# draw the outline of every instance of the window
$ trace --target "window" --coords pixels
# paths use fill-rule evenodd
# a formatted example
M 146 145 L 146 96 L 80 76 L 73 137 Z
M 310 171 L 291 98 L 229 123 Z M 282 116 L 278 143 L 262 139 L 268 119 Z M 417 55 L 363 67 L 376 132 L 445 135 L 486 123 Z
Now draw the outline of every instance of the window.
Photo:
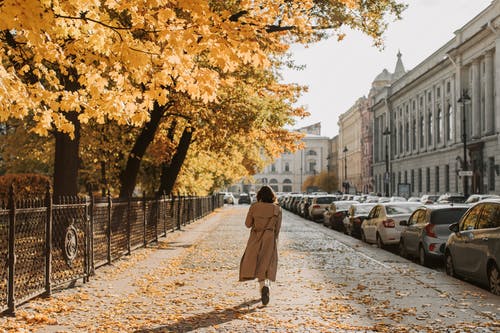
M 309 164 L 309 171 L 312 173 L 316 173 L 316 161 L 310 161 Z
M 285 165 L 285 170 L 283 171 L 288 172 L 290 171 L 290 167 L 288 162 L 286 162 Z
M 436 166 L 435 169 L 435 192 L 438 193 L 440 192 L 440 184 L 439 180 L 440 180 L 439 170 L 439 166 Z
M 416 118 L 412 118 L 412 150 L 415 150 L 416 148 Z
M 271 172 L 276 172 L 276 168 L 275 164 L 272 164 L 271 167 Z
M 427 125 L 428 133 L 428 145 L 432 145 L 433 137 L 433 121 L 432 112 L 430 108 L 428 110 L 428 127 Z
M 443 122 L 442 111 L 440 106 L 438 106 L 437 113 L 437 130 L 436 132 L 437 142 L 440 143 L 444 140 L 442 140 L 443 134 Z
M 478 222 L 478 229 L 493 228 L 495 228 L 500 227 L 500 205 L 498 204 L 493 204 L 489 203 L 484 205 L 484 209 L 482 211 L 481 216 Z
M 430 169 L 428 166 L 426 169 L 426 191 L 429 192 L 430 192 Z
M 445 172 L 444 176 L 445 186 L 445 192 L 450 192 L 450 170 L 449 165 L 445 165 Z
M 399 153 L 402 154 L 403 150 L 403 128 L 402 124 L 400 124 L 399 129 L 399 140 L 398 144 L 399 148 Z
M 317 155 L 316 151 L 312 150 L 309 150 L 307 153 L 307 155 L 312 156 L 316 156 Z
M 453 141 L 454 133 L 454 112 L 452 107 L 449 103 L 448 105 L 447 108 L 446 123 L 445 127 L 446 125 L 447 140 L 451 141 L 452 139 Z
M 414 187 L 415 181 L 415 174 L 413 168 L 411 171 L 411 192 L 413 193 L 415 190 L 415 185 Z
M 461 231 L 468 230 L 472 230 L 475 228 L 476 222 L 484 205 L 479 204 L 481 205 L 477 205 L 469 211 L 469 212 L 461 222 L 459 229 Z
M 409 122 L 407 121 L 405 125 L 405 151 L 408 152 L 409 150 L 409 142 L 410 136 L 409 138 L 410 133 Z
M 488 189 L 491 191 L 495 191 L 495 176 L 496 172 L 495 159 L 494 157 L 489 157 L 489 166 L 488 185 Z
M 424 146 L 424 134 L 425 136 L 424 128 L 425 122 L 424 117 L 422 114 L 420 117 L 419 127 L 420 139 L 420 148 L 423 148 Z
M 422 193 L 422 170 L 420 167 L 418 170 L 418 192 L 421 193 Z
M 406 169 L 404 172 L 404 183 L 408 183 L 408 176 L 407 178 L 408 175 Z

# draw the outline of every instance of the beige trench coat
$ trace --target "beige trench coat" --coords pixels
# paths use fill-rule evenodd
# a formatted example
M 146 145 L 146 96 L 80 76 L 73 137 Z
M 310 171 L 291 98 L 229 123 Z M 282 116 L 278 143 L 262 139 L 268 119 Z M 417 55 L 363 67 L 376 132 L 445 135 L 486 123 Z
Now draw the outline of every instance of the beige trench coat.
M 250 234 L 245 251 L 240 263 L 239 281 L 252 280 L 256 278 L 260 281 L 267 279 L 274 281 L 276 280 L 278 258 L 277 247 L 277 241 L 281 226 L 282 214 L 281 207 L 271 203 L 257 202 L 250 206 L 245 223 L 246 227 L 251 228 Z

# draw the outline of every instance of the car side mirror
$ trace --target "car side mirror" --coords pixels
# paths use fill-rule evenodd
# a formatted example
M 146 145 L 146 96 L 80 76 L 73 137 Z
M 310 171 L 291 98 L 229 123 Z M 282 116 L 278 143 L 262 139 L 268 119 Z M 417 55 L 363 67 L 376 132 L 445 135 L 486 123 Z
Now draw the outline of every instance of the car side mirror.
M 449 227 L 449 230 L 455 233 L 458 233 L 459 231 L 459 226 L 458 222 L 454 222 L 456 223 L 452 223 Z
M 400 226 L 408 226 L 409 225 L 408 222 L 409 221 L 403 220 L 401 221 L 400 222 Z

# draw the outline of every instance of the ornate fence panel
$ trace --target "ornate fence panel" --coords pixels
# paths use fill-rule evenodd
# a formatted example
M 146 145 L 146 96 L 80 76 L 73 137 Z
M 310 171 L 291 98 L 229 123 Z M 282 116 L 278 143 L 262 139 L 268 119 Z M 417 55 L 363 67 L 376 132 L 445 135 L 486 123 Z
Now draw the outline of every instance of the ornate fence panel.
M 87 277 L 89 272 L 89 218 L 88 214 L 89 202 L 84 198 L 69 198 L 62 204 L 57 204 L 53 205 L 53 227 L 52 266 L 51 279 L 52 285 L 55 286 L 73 281 L 77 279 Z
M 110 241 L 111 248 L 111 252 L 112 260 L 114 260 L 121 257 L 129 252 L 128 240 L 129 238 L 129 230 L 128 226 L 129 220 L 129 215 L 128 200 L 123 200 L 117 199 L 112 202 L 111 208 L 111 243 Z
M 97 268 L 108 263 L 108 253 L 109 243 L 107 234 L 108 230 L 108 204 L 107 200 L 103 200 L 99 201 L 95 201 L 93 206 L 92 219 L 93 232 L 92 236 L 93 260 L 93 267 Z
M 15 225 L 14 246 L 15 250 L 14 291 L 14 302 L 21 303 L 45 292 L 45 254 L 46 234 L 45 230 L 46 226 L 47 210 L 42 200 L 17 201 L 15 213 Z
M 6 311 L 7 307 L 8 285 L 8 243 L 9 210 L 0 208 L 0 312 Z
M 144 206 L 142 199 L 133 198 L 130 202 L 130 234 L 131 250 L 144 245 L 144 210 L 143 206 Z
M 157 240 L 157 226 L 159 214 L 158 213 L 158 201 L 153 199 L 154 200 L 147 200 L 144 205 L 145 211 L 145 238 L 147 244 L 153 241 Z

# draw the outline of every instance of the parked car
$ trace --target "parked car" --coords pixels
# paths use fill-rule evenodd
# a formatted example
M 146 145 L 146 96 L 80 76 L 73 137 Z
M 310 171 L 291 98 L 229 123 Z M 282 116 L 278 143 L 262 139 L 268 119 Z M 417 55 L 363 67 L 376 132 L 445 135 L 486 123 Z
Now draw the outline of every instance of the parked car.
M 438 200 L 439 196 L 440 195 L 429 194 L 425 194 L 421 196 L 420 202 L 423 204 L 432 204 L 436 202 Z
M 421 206 L 421 203 L 405 202 L 391 202 L 389 203 L 381 203 L 372 208 L 367 218 L 362 222 L 362 232 L 361 236 L 362 240 L 368 243 L 376 243 L 379 248 L 383 248 L 387 245 L 396 245 L 400 242 L 401 231 L 407 227 L 400 225 L 400 221 L 407 221 L 414 210 Z
M 492 194 L 473 194 L 469 196 L 465 202 L 467 204 L 472 204 L 482 200 L 491 198 L 494 199 L 500 199 L 500 196 Z
M 500 262 L 500 199 L 486 199 L 475 204 L 468 209 L 459 222 L 450 225 L 451 233 L 446 243 L 445 254 L 445 261 L 446 273 L 449 275 L 462 277 L 488 286 L 490 291 L 494 294 L 500 295 L 500 272 L 499 268 Z
M 446 193 L 444 194 L 443 194 L 437 199 L 436 203 L 442 204 L 445 203 L 464 203 L 466 200 L 465 196 L 461 194 L 454 194 Z
M 409 197 L 407 201 L 410 202 L 420 202 L 420 197 Z
M 228 192 L 223 192 L 224 194 L 223 200 L 225 204 L 234 204 L 235 202 L 235 198 L 233 194 L 234 193 Z
M 313 196 L 309 195 L 307 195 L 303 197 L 299 205 L 299 215 L 300 215 L 305 218 L 308 219 L 310 218 L 309 213 L 309 208 L 312 202 Z
M 459 220 L 468 209 L 468 205 L 429 205 L 418 208 L 414 211 L 407 222 L 402 220 L 400 224 L 407 227 L 401 233 L 399 245 L 399 251 L 401 256 L 406 257 L 410 256 L 418 258 L 420 264 L 426 266 L 433 260 L 440 260 L 444 259 L 444 246 L 450 234 L 449 225 Z
M 323 225 L 334 229 L 340 231 L 344 231 L 344 227 L 343 220 L 352 204 L 359 204 L 358 201 L 347 200 L 341 201 L 336 201 L 331 203 L 325 210 L 323 218 Z
M 337 201 L 337 197 L 334 195 L 318 195 L 320 196 L 315 196 L 313 197 L 309 207 L 309 216 L 313 221 L 317 221 L 322 219 L 323 218 L 323 214 L 325 210 L 332 202 Z
M 361 225 L 368 215 L 370 211 L 376 204 L 374 203 L 360 203 L 358 204 L 353 204 L 349 207 L 347 215 L 343 218 L 344 228 L 344 232 L 349 235 L 357 238 L 361 238 Z
M 245 193 L 241 193 L 238 199 L 238 204 L 251 204 L 251 198 L 249 194 Z

